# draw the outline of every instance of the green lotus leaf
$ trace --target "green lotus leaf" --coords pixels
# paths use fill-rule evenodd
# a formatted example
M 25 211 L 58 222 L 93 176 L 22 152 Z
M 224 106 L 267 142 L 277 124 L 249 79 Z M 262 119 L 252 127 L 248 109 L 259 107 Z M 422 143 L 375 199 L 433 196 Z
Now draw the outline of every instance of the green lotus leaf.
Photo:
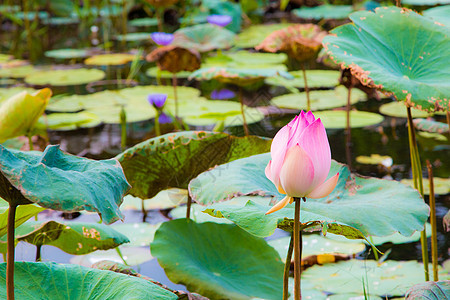
M 204 223 L 198 224 L 191 220 L 177 219 L 162 224 L 155 234 L 155 238 L 151 246 L 151 251 L 165 271 L 171 282 L 185 284 L 187 289 L 213 299 L 248 299 L 255 297 L 266 299 L 280 299 L 282 295 L 282 283 L 283 265 L 277 252 L 262 239 L 253 236 L 236 226 L 229 224 Z
M 236 38 L 235 46 L 241 48 L 252 48 L 256 46 L 261 43 L 264 39 L 274 31 L 282 29 L 294 25 L 291 23 L 276 23 L 274 24 L 269 24 L 253 25 L 243 30 Z
M 288 58 L 285 53 L 258 53 L 241 50 L 236 52 L 229 52 L 222 54 L 228 57 L 237 64 L 245 64 L 249 65 L 251 64 L 255 65 L 264 64 L 282 64 L 286 62 Z
M 136 32 L 134 33 L 128 33 L 125 35 L 117 35 L 116 34 L 115 39 L 119 41 L 136 42 L 140 42 L 145 41 L 150 42 L 150 36 L 151 32 Z
M 434 190 L 435 194 L 442 195 L 444 195 L 450 193 L 450 178 L 446 178 L 434 177 L 433 180 L 434 186 Z M 429 195 L 430 192 L 429 187 L 429 180 L 426 178 L 423 179 L 424 194 Z M 402 179 L 401 182 L 408 185 L 412 187 L 414 186 L 413 180 L 411 179 Z
M 153 259 L 153 258 L 148 248 L 148 246 L 144 248 L 142 247 L 136 247 L 120 246 L 117 248 L 103 251 L 99 251 L 93 252 L 89 254 L 83 255 L 79 255 L 75 256 L 70 259 L 70 263 L 80 265 L 86 267 L 90 267 L 94 264 L 100 261 L 108 260 L 113 261 L 119 263 L 125 263 L 131 266 L 138 266 L 144 263 Z M 120 250 L 120 256 L 117 250 L 118 249 Z
M 333 90 L 325 90 L 309 91 L 311 110 L 315 111 L 345 106 L 347 105 L 347 88 L 340 86 Z M 302 110 L 307 109 L 307 103 L 306 92 L 300 93 L 292 93 L 279 96 L 272 98 L 271 103 L 276 106 L 283 108 Z M 366 99 L 366 95 L 361 90 L 353 89 L 351 93 L 351 104 L 353 104 Z
M 415 261 L 408 261 L 400 262 L 388 260 L 380 264 L 372 260 L 352 260 L 348 261 L 343 261 L 333 264 L 328 264 L 321 266 L 317 265 L 307 269 L 302 274 L 302 281 L 309 284 L 320 290 L 332 293 L 354 293 L 363 294 L 363 279 L 366 286 L 371 294 L 382 296 L 400 296 L 404 295 L 408 288 L 417 283 L 423 281 L 423 265 Z M 440 268 L 440 278 L 450 278 L 449 274 L 445 274 Z
M 137 99 L 134 101 L 128 101 L 127 105 L 124 108 L 126 115 L 127 123 L 145 121 L 155 117 L 156 113 L 154 108 L 144 99 Z M 104 107 L 97 107 L 88 109 L 87 111 L 96 115 L 103 123 L 114 124 L 121 124 L 120 114 L 122 109 L 122 107 L 118 105 L 114 106 L 110 106 L 112 105 Z
M 63 153 L 57 145 L 47 147 L 43 153 L 37 152 L 25 152 L 14 150 L 8 150 L 0 145 L 0 167 L 2 183 L 0 191 L 1 197 L 8 201 L 17 204 L 26 204 L 35 203 L 43 207 L 65 211 L 76 211 L 85 210 L 97 212 L 106 223 L 111 223 L 121 218 L 122 216 L 118 207 L 122 201 L 124 195 L 130 187 L 118 162 L 115 159 L 96 161 Z
M 119 53 L 115 53 L 113 54 L 103 54 L 97 55 L 87 58 L 84 62 L 84 64 L 89 65 L 105 66 L 114 65 L 123 65 L 128 63 L 136 59 L 137 56 L 135 54 Z
M 0 103 L 21 92 L 25 91 L 31 94 L 32 93 L 36 92 L 37 90 L 32 88 L 18 87 L 10 87 L 8 88 L 0 88 Z
M 145 27 L 156 26 L 158 25 L 158 21 L 157 18 L 137 18 L 139 19 L 134 19 L 128 22 L 129 25 L 139 27 Z
M 379 108 L 380 113 L 381 113 L 388 116 L 394 117 L 407 118 L 407 113 L 406 106 L 401 102 L 392 102 L 381 105 Z M 414 108 L 410 110 L 413 118 L 422 118 L 427 117 L 431 114 Z
M 423 5 L 432 6 L 440 4 L 450 4 L 450 0 L 401 0 L 402 4 L 416 5 L 423 6 Z
M 174 91 L 172 86 L 157 86 L 150 85 L 146 86 L 138 86 L 130 88 L 121 89 L 119 94 L 126 98 L 138 98 L 143 99 L 146 101 L 149 94 L 154 93 L 163 93 L 168 95 L 169 100 L 174 98 Z M 183 99 L 183 98 L 187 99 L 198 98 L 200 95 L 201 91 L 197 89 L 191 87 L 177 86 L 177 95 L 179 99 Z
M 339 110 L 335 111 L 323 111 L 315 112 L 314 114 L 317 118 L 321 118 L 321 119 L 326 129 L 339 129 L 346 128 L 347 113 L 343 110 Z M 374 113 L 369 112 L 352 110 L 350 113 L 350 124 L 351 128 L 358 128 L 375 125 L 380 123 L 385 119 L 381 115 Z
M 294 9 L 293 12 L 296 16 L 305 19 L 321 20 L 324 19 L 336 19 L 336 20 L 348 18 L 349 14 L 354 11 L 352 5 L 333 5 L 325 4 L 320 6 L 310 7 L 303 7 L 298 9 Z
M 62 131 L 79 129 L 80 128 L 88 128 L 95 127 L 101 124 L 101 122 L 98 116 L 92 113 L 88 112 L 80 112 L 76 113 L 54 113 L 43 116 L 38 120 L 37 126 L 45 129 L 48 125 L 48 129 Z
M 450 281 L 438 281 L 437 282 L 431 281 L 416 284 L 409 289 L 406 294 L 405 299 L 415 299 L 436 300 L 448 298 L 448 295 L 450 295 Z
M 58 59 L 67 59 L 84 58 L 88 56 L 89 56 L 89 50 L 85 49 L 73 49 L 70 48 L 66 49 L 59 49 L 47 51 L 45 52 L 45 56 L 48 57 Z
M 428 17 L 448 27 L 450 26 L 450 5 L 443 5 L 445 6 L 440 6 L 428 9 L 422 12 L 424 16 Z M 447 2 L 450 4 L 450 1 Z
M 408 237 L 417 230 L 422 230 L 429 214 L 429 209 L 417 191 L 398 182 L 355 175 L 350 173 L 348 166 L 332 161 L 329 177 L 339 172 L 339 179 L 336 187 L 328 197 L 319 199 L 309 199 L 302 204 L 301 221 L 304 225 L 309 222 L 325 224 L 325 222 L 354 228 L 365 236 L 385 236 L 397 232 Z M 290 204 L 284 208 L 269 215 L 265 215 L 270 206 L 248 201 L 239 206 L 227 207 L 218 202 L 238 196 L 256 194 L 274 197 L 273 203 L 282 199 L 285 195 L 279 194 L 275 186 L 265 175 L 264 171 L 270 159 L 270 152 L 237 160 L 214 168 L 201 174 L 190 182 L 189 189 L 192 199 L 196 202 L 203 205 L 214 204 L 207 207 L 208 213 L 229 219 L 255 235 L 268 236 L 278 227 L 288 229 L 292 229 L 290 220 L 284 218 L 293 219 L 294 213 L 294 205 Z
M 16 138 L 9 139 L 3 142 L 2 145 L 5 147 L 13 149 L 19 150 L 26 144 L 25 139 L 24 139 L 20 137 L 16 137 Z
M 48 25 L 58 26 L 67 25 L 74 25 L 80 23 L 80 21 L 78 18 L 70 17 L 50 17 L 52 18 L 44 19 L 42 22 L 43 24 Z
M 369 156 L 360 156 L 356 157 L 356 162 L 357 162 L 361 164 L 382 165 L 387 167 L 391 167 L 393 162 L 393 161 L 392 157 L 388 156 L 384 156 L 377 154 L 372 154 Z
M 444 133 L 449 132 L 449 125 L 444 123 L 431 120 L 423 119 L 415 119 L 414 121 L 413 119 L 414 126 L 419 130 L 432 133 Z
M 23 78 L 33 73 L 40 72 L 40 70 L 30 65 L 20 65 L 22 66 L 4 68 L 0 68 L 0 78 L 6 77 L 9 78 Z
M 161 210 L 173 208 L 186 203 L 188 195 L 187 190 L 183 189 L 173 188 L 161 191 L 151 199 L 144 199 L 144 208 L 147 210 L 153 210 L 157 209 Z M 131 195 L 127 195 L 124 197 L 124 201 L 121 206 L 121 210 L 126 210 L 130 209 L 142 211 L 142 199 L 135 197 Z
M 114 248 L 124 243 L 128 243 L 129 239 L 121 233 L 104 224 L 71 222 L 60 223 L 53 221 L 41 222 L 29 221 L 16 228 L 16 239 L 30 243 L 38 246 L 47 245 L 54 246 L 70 254 L 77 255 L 86 254 L 98 250 L 105 250 Z
M 15 295 L 16 299 L 52 299 L 56 300 L 75 299 L 136 299 L 179 299 L 175 294 L 155 284 L 143 279 L 114 272 L 88 268 L 75 265 L 64 264 L 58 264 L 50 262 L 43 263 L 15 262 Z M 6 262 L 0 265 L 0 297 L 6 299 Z M 31 285 L 30 282 L 36 283 Z
M 98 81 L 104 78 L 106 74 L 102 71 L 97 69 L 89 69 L 81 68 L 79 69 L 53 70 L 34 72 L 24 78 L 25 82 L 32 85 L 47 85 L 58 86 L 77 85 L 86 84 L 92 82 Z
M 309 70 L 306 72 L 307 76 L 308 87 L 311 88 L 336 87 L 339 83 L 340 73 L 341 72 L 332 70 Z M 293 87 L 300 88 L 304 88 L 304 80 L 302 71 L 293 71 L 289 72 L 295 79 L 286 79 L 281 77 L 277 77 L 267 78 L 264 83 L 271 85 L 287 87 L 288 88 Z M 360 91 L 358 90 L 352 90 L 355 91 Z
M 11 55 L 0 53 L 0 64 L 8 61 L 12 60 L 14 57 Z
M 379 300 L 386 299 L 372 294 L 367 294 L 367 291 L 364 295 L 364 293 L 357 294 L 359 293 L 352 293 L 334 294 L 330 295 L 325 299 L 330 300 L 361 300 L 368 299 L 375 300 Z M 395 299 L 399 300 L 400 299 L 394 298 L 391 299 Z M 403 299 L 405 298 L 400 298 Z
M 207 52 L 216 49 L 223 49 L 230 48 L 233 44 L 235 35 L 232 31 L 215 25 L 209 24 L 201 24 L 182 28 L 174 32 L 174 40 L 172 45 L 196 50 L 200 52 Z
M 254 136 L 239 138 L 223 133 L 217 133 L 201 131 L 190 131 L 167 134 L 145 141 L 127 150 L 116 157 L 122 165 L 127 178 L 132 186 L 129 194 L 144 199 L 151 198 L 161 191 L 170 187 L 186 188 L 189 181 L 202 172 L 216 165 L 220 164 L 258 153 L 267 152 L 270 146 L 270 140 Z
M 173 77 L 173 73 L 163 70 L 159 70 L 159 68 L 155 66 L 156 67 L 152 67 L 146 70 L 145 74 L 150 77 L 155 78 L 159 76 L 160 78 L 168 79 L 172 79 Z M 187 78 L 190 76 L 191 72 L 185 71 L 181 71 L 175 74 L 177 78 Z M 159 75 L 158 74 L 159 71 Z
M 15 221 L 14 225 L 17 227 L 24 223 L 31 218 L 37 215 L 37 214 L 42 211 L 46 209 L 33 204 L 28 205 L 22 205 L 17 207 L 15 217 Z M 0 198 L 0 237 L 6 235 L 7 231 L 7 219 L 9 210 L 9 206 L 8 202 Z
M 328 296 L 324 293 L 314 288 L 310 283 L 306 282 L 301 282 L 301 289 L 302 299 L 324 300 L 329 300 L 329 294 Z M 295 300 L 294 289 L 294 279 L 293 277 L 289 277 L 288 285 L 289 287 L 290 294 L 288 300 Z M 358 299 L 347 299 L 350 300 L 360 300 Z
M 142 223 L 132 223 L 116 224 L 110 227 L 116 231 L 121 233 L 129 238 L 130 242 L 126 247 L 136 247 L 149 246 L 152 241 L 153 241 L 156 230 L 160 227 L 161 223 L 157 224 L 149 224 L 144 222 Z
M 439 108 L 443 110 L 449 110 L 450 80 L 450 72 L 449 68 L 444 67 L 450 59 L 450 52 L 444 50 L 450 48 L 450 28 L 439 24 L 410 10 L 390 6 L 376 9 L 375 13 L 364 11 L 357 12 L 349 15 L 353 23 L 341 26 L 331 31 L 332 35 L 325 37 L 323 43 L 329 55 L 343 67 L 349 67 L 354 75 L 364 84 L 374 87 L 393 94 L 400 101 L 405 101 L 410 105 L 422 110 L 431 111 Z M 395 39 L 390 38 L 395 35 Z

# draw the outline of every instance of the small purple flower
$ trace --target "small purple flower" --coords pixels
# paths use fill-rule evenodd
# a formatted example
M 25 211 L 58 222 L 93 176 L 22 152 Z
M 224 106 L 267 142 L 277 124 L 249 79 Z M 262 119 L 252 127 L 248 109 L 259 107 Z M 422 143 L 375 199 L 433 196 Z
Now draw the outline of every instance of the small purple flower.
M 153 94 L 149 94 L 148 97 L 148 102 L 156 108 L 162 108 L 164 105 L 167 98 L 167 94 L 162 94 L 157 93 Z
M 169 33 L 159 32 L 154 32 L 150 34 L 152 39 L 156 44 L 163 46 L 166 46 L 170 44 L 171 44 L 174 39 L 174 35 Z
M 219 90 L 215 90 L 211 93 L 210 98 L 214 100 L 222 100 L 234 98 L 236 95 L 234 92 L 228 89 L 223 89 Z
M 159 117 L 159 119 L 158 119 L 160 124 L 165 124 L 170 123 L 172 122 L 172 118 L 168 115 L 163 112 L 162 111 Z
M 222 27 L 224 27 L 231 23 L 232 19 L 232 17 L 228 15 L 211 15 L 207 17 L 207 19 L 208 23 L 216 25 Z

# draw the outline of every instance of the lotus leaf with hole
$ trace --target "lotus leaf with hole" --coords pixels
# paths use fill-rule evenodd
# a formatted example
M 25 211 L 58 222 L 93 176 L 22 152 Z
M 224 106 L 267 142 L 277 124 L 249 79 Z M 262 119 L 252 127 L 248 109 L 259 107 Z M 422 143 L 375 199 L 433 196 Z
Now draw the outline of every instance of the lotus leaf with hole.
M 233 45 L 235 34 L 230 30 L 210 24 L 201 24 L 187 27 L 177 30 L 174 34 L 174 38 L 173 45 L 187 48 L 202 52 L 207 52 L 216 49 L 224 49 L 229 48 Z
M 366 85 L 378 88 L 395 96 L 398 101 L 406 101 L 407 104 L 425 111 L 432 111 L 436 109 L 449 110 L 450 83 L 450 69 L 445 67 L 450 59 L 450 52 L 445 50 L 450 48 L 450 28 L 439 24 L 408 9 L 393 7 L 376 8 L 375 13 L 364 11 L 354 13 L 349 16 L 353 23 L 338 27 L 331 31 L 332 35 L 325 37 L 323 43 L 329 55 L 344 68 L 350 68 L 353 75 Z
M 429 214 L 429 209 L 417 191 L 398 182 L 354 175 L 350 173 L 348 166 L 332 161 L 330 172 L 333 175 L 339 172 L 339 179 L 336 187 L 328 197 L 319 199 L 309 199 L 302 204 L 301 221 L 304 227 L 315 225 L 328 226 L 328 231 L 335 233 L 331 225 L 343 230 L 354 228 L 352 234 L 358 234 L 380 236 L 388 235 L 398 232 L 406 236 L 410 235 L 417 230 L 422 230 Z M 209 206 L 204 209 L 212 215 L 229 219 L 241 227 L 258 236 L 269 236 L 277 227 L 292 230 L 292 221 L 294 213 L 294 205 L 289 205 L 284 208 L 269 215 L 264 215 L 269 206 L 244 198 L 240 205 L 232 207 L 220 202 L 242 195 L 264 195 L 273 199 L 273 203 L 280 200 L 284 197 L 266 176 L 264 171 L 270 159 L 270 153 L 265 153 L 237 160 L 214 168 L 201 174 L 190 182 L 189 189 L 192 199 L 200 204 Z

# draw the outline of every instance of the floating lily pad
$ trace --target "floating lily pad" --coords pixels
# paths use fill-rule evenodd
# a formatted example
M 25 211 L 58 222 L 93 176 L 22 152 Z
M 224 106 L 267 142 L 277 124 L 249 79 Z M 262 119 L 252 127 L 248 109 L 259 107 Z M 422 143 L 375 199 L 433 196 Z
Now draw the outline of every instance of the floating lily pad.
M 158 21 L 157 18 L 137 18 L 139 19 L 134 19 L 128 22 L 129 25 L 139 27 L 145 27 L 156 26 L 158 25 Z
M 105 250 L 114 248 L 124 243 L 128 243 L 129 239 L 121 233 L 116 231 L 109 226 L 103 224 L 70 222 L 60 223 L 53 221 L 42 222 L 30 221 L 25 223 L 16 229 L 16 239 L 36 245 L 47 245 L 54 246 L 70 254 L 77 255 L 86 254 L 98 250 Z
M 435 194 L 442 195 L 444 195 L 450 193 L 450 178 L 446 178 L 434 177 L 433 180 L 434 186 L 434 190 Z M 423 179 L 423 183 L 424 193 L 429 196 L 429 180 L 426 178 Z M 413 180 L 411 179 L 402 179 L 401 182 L 408 185 L 412 187 L 414 186 Z
M 41 128 L 48 128 L 48 129 L 61 131 L 74 130 L 81 128 L 90 128 L 98 126 L 102 123 L 98 116 L 92 113 L 88 112 L 79 112 L 77 113 L 54 113 L 43 116 L 38 120 L 37 126 Z
M 309 89 L 310 88 L 336 87 L 339 83 L 340 73 L 341 72 L 332 70 L 307 70 L 306 74 Z M 271 85 L 289 87 L 304 88 L 304 80 L 302 71 L 293 71 L 289 72 L 295 79 L 285 79 L 281 77 L 277 77 L 267 78 L 264 83 Z M 357 89 L 352 91 L 358 91 Z
M 19 262 L 15 262 L 15 295 L 17 299 L 39 299 L 41 298 L 59 300 L 68 299 L 90 299 L 94 300 L 107 299 L 159 299 L 163 300 L 170 299 L 178 299 L 178 296 L 167 290 L 155 284 L 143 279 L 113 272 L 66 264 L 58 264 L 51 262 L 41 263 Z M 0 297 L 6 300 L 6 262 L 0 265 L 0 280 L 2 283 L 0 286 Z M 30 281 L 38 283 L 30 286 Z
M 30 65 L 23 65 L 15 67 L 0 68 L 0 76 L 1 78 L 5 77 L 8 78 L 23 78 L 33 73 L 39 72 L 39 70 Z
M 450 0 L 401 0 L 402 4 L 416 5 L 423 6 L 423 5 L 432 6 L 440 4 L 450 4 Z
M 100 66 L 115 65 L 122 65 L 130 62 L 136 59 L 137 56 L 134 54 L 118 53 L 114 53 L 116 54 L 106 54 L 96 55 L 86 59 L 84 62 L 87 65 L 96 65 Z
M 202 211 L 206 208 L 205 207 L 195 203 L 194 202 L 191 206 L 190 218 L 197 223 L 212 222 L 219 223 L 232 224 L 232 222 L 226 219 L 222 218 L 217 218 L 213 217 L 208 214 Z M 185 206 L 179 206 L 170 211 L 170 216 L 175 219 L 184 218 L 186 217 L 186 213 L 187 207 Z
M 339 107 L 346 106 L 347 102 L 347 88 L 340 86 L 333 90 L 325 90 L 311 91 L 309 92 L 310 100 L 311 110 L 321 110 Z M 300 111 L 307 108 L 307 103 L 306 92 L 298 93 L 287 94 L 275 97 L 270 101 L 274 105 L 283 108 L 295 109 Z M 362 91 L 354 89 L 351 94 L 351 103 L 353 104 L 366 99 L 366 95 Z
M 431 133 L 445 133 L 449 131 L 449 125 L 444 123 L 431 120 L 423 119 L 415 119 L 414 121 L 413 119 L 414 126 L 419 130 Z
M 129 247 L 136 247 L 149 246 L 152 241 L 153 241 L 155 232 L 159 228 L 160 224 L 149 224 L 144 222 L 142 223 L 133 223 L 117 224 L 110 227 L 121 233 L 129 238 L 130 243 L 125 246 Z
M 354 23 L 338 27 L 331 31 L 331 35 L 324 38 L 323 43 L 329 55 L 343 67 L 349 67 L 354 75 L 364 84 L 373 87 L 392 93 L 398 101 L 405 101 L 416 108 L 427 111 L 432 111 L 438 108 L 449 110 L 450 80 L 450 70 L 446 66 L 450 58 L 450 52 L 446 51 L 450 46 L 450 28 L 437 24 L 432 20 L 407 9 L 390 6 L 378 8 L 374 12 L 362 11 L 351 14 L 350 18 Z M 390 38 L 395 35 L 395 39 Z
M 44 56 L 57 59 L 66 59 L 83 58 L 89 56 L 89 51 L 86 49 L 74 49 L 68 48 L 70 49 L 61 49 L 46 51 Z
M 253 297 L 268 299 L 280 299 L 282 295 L 282 282 L 283 266 L 277 252 L 262 239 L 249 234 L 235 225 L 227 224 L 206 223 L 198 224 L 191 220 L 177 219 L 162 224 L 155 234 L 155 238 L 151 246 L 151 251 L 165 271 L 171 282 L 185 284 L 187 289 L 213 299 L 247 299 Z
M 316 288 L 320 290 L 332 293 L 363 293 L 363 279 L 365 285 L 369 287 L 369 293 L 382 296 L 403 296 L 409 288 L 418 282 L 423 281 L 423 265 L 415 261 L 398 262 L 396 261 L 385 261 L 379 265 L 376 261 L 370 260 L 351 260 L 320 266 L 316 265 L 304 271 L 302 275 L 302 281 L 307 282 Z M 440 278 L 450 278 L 449 274 L 445 275 L 441 268 Z
M 116 249 L 107 250 L 103 251 L 98 251 L 85 255 L 79 255 L 75 256 L 70 259 L 70 263 L 80 265 L 85 267 L 89 267 L 98 262 L 104 260 L 108 260 L 120 263 L 126 262 L 129 266 L 137 266 L 142 264 L 153 259 L 148 247 L 133 247 L 121 246 L 119 248 L 121 252 L 123 259 L 121 258 Z
M 394 117 L 407 118 L 407 110 L 405 105 L 401 102 L 392 102 L 381 105 L 379 108 L 380 113 L 381 113 L 388 116 Z M 417 109 L 411 109 L 411 113 L 413 118 L 425 118 L 427 117 L 431 114 Z
M 377 154 L 372 154 L 369 156 L 360 156 L 356 157 L 356 162 L 360 163 L 361 164 L 382 165 L 386 167 L 391 167 L 393 162 L 393 161 L 392 157 L 388 156 L 384 156 Z
M 285 28 L 294 24 L 290 23 L 275 23 L 277 24 L 259 25 L 253 25 L 243 30 L 236 38 L 235 46 L 241 48 L 252 48 L 261 43 L 268 35 L 277 30 Z
M 115 39 L 119 41 L 136 42 L 146 41 L 150 42 L 151 41 L 150 36 L 151 33 L 149 32 L 137 32 L 133 33 L 128 33 L 125 35 L 117 35 L 116 34 Z
M 133 187 L 129 193 L 142 199 L 150 198 L 169 187 L 187 188 L 188 181 L 202 172 L 216 165 L 254 154 L 268 151 L 270 144 L 270 140 L 254 136 L 239 138 L 223 133 L 217 133 L 201 131 L 188 131 L 163 135 L 143 142 L 116 156 L 123 166 L 127 178 Z
M 440 6 L 428 9 L 422 12 L 424 16 L 428 17 L 446 26 L 450 26 L 450 5 L 443 5 L 445 6 Z M 450 1 L 447 2 L 450 4 Z
M 202 65 L 202 69 L 206 69 L 218 67 L 222 67 L 240 70 L 245 73 L 246 70 L 261 69 L 268 69 L 280 71 L 287 71 L 287 66 L 283 62 L 287 56 L 283 53 L 253 53 L 244 51 L 240 51 L 236 53 L 243 53 L 235 55 L 232 53 L 227 53 L 212 57 L 207 57 Z M 280 59 L 284 59 L 283 61 Z
M 22 205 L 18 206 L 16 210 L 15 221 L 14 225 L 17 227 L 24 223 L 31 218 L 35 216 L 40 212 L 46 209 L 33 204 L 28 205 Z M 9 203 L 4 200 L 0 198 L 0 237 L 6 235 L 7 231 L 7 221 L 9 209 Z
M 286 54 L 282 53 L 258 53 L 241 50 L 236 52 L 228 52 L 223 54 L 232 59 L 235 63 L 240 64 L 247 64 L 245 65 L 254 64 L 258 65 L 261 64 L 282 64 L 286 62 L 288 58 Z
M 66 25 L 72 25 L 80 23 L 80 19 L 73 17 L 50 17 L 52 18 L 45 19 L 41 22 L 44 24 L 49 25 L 59 26 Z
M 13 59 L 13 56 L 12 55 L 4 54 L 0 53 L 0 63 L 3 63 L 9 61 Z
M 126 115 L 127 119 L 127 123 L 137 122 L 144 121 L 154 118 L 156 114 L 154 108 L 150 105 L 141 99 L 140 100 L 128 101 L 126 106 L 124 108 Z M 121 122 L 120 116 L 122 108 L 120 105 L 112 106 L 111 105 L 104 107 L 96 107 L 88 109 L 87 111 L 96 115 L 103 123 L 112 124 L 120 124 Z
M 346 128 L 346 111 L 341 110 L 339 111 L 323 111 L 315 112 L 316 119 L 320 117 L 326 129 L 337 129 Z M 382 122 L 384 118 L 378 114 L 369 112 L 352 110 L 350 113 L 350 124 L 351 128 L 357 128 L 375 125 Z
M 351 174 L 347 166 L 332 161 L 329 178 L 339 172 L 339 179 L 336 187 L 328 197 L 319 199 L 308 199 L 302 205 L 301 222 L 306 225 L 328 225 L 328 231 L 339 234 L 339 230 L 348 230 L 351 235 L 356 234 L 350 238 L 361 238 L 362 234 L 380 236 L 392 234 L 398 231 L 403 235 L 408 236 L 417 230 L 421 230 L 428 217 L 429 209 L 417 191 L 398 182 L 367 177 Z M 227 218 L 248 231 L 258 236 L 270 236 L 277 227 L 287 230 L 292 230 L 292 224 L 286 218 L 293 219 L 294 211 L 294 204 L 289 204 L 285 208 L 268 215 L 264 215 L 271 206 L 259 204 L 244 198 L 240 205 L 232 207 L 219 203 L 236 196 L 257 194 L 274 197 L 273 202 L 281 200 L 285 196 L 278 193 L 276 188 L 270 180 L 266 178 L 264 171 L 270 159 L 270 154 L 266 153 L 237 160 L 214 168 L 201 174 L 190 182 L 189 189 L 192 199 L 199 204 L 209 205 L 205 211 L 214 216 Z
M 167 209 L 176 207 L 187 202 L 187 190 L 183 189 L 173 188 L 161 191 L 151 199 L 144 199 L 144 207 L 146 210 L 163 209 Z M 121 209 L 125 210 L 130 209 L 138 210 L 142 210 L 142 199 L 135 197 L 131 195 L 124 196 L 124 201 L 121 206 Z
M 34 85 L 51 85 L 56 86 L 79 85 L 97 81 L 102 79 L 105 77 L 105 73 L 103 71 L 96 69 L 87 69 L 81 68 L 79 69 L 53 70 L 34 72 L 32 74 L 28 75 L 24 79 L 26 83 Z
M 384 299 L 384 298 L 371 294 L 367 294 L 367 291 L 364 295 L 364 293 L 357 294 L 359 293 L 353 293 L 335 294 L 329 295 L 327 298 L 327 300 L 364 300 L 368 299 L 373 300 L 379 300 Z
M 293 10 L 293 13 L 297 16 L 304 19 L 311 19 L 315 20 L 328 19 L 346 19 L 353 10 L 353 7 L 350 5 L 333 5 L 325 4 L 320 6 L 310 7 L 304 7 L 297 9 Z
M 235 34 L 230 30 L 210 24 L 200 24 L 192 26 L 185 27 L 176 31 L 174 34 L 174 38 L 173 45 L 187 48 L 194 49 L 200 52 L 205 52 L 217 49 L 224 49 L 229 48 L 233 45 Z
M 160 78 L 171 79 L 173 78 L 173 73 L 163 70 L 159 70 L 159 68 L 157 67 L 152 67 L 148 69 L 147 69 L 145 73 L 147 76 L 155 78 L 159 76 Z M 192 72 L 184 71 L 180 71 L 182 72 L 175 73 L 177 78 L 188 78 Z M 158 73 L 159 71 L 159 75 Z

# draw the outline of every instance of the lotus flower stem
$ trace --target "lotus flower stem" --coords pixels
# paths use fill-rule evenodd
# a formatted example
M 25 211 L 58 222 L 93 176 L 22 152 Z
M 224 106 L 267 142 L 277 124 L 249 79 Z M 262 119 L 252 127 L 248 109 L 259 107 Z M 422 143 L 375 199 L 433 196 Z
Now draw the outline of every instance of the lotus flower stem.
M 352 86 L 351 84 L 348 88 L 347 104 L 346 109 L 346 154 L 347 164 L 350 170 L 352 169 L 351 147 L 351 130 L 350 121 L 351 101 L 351 94 Z
M 126 112 L 123 106 L 122 105 L 120 113 L 121 131 L 121 148 L 123 152 L 126 148 L 127 142 L 127 121 Z
M 160 112 L 157 110 L 154 123 L 155 123 L 155 136 L 159 136 L 161 135 L 160 126 L 159 118 L 160 116 Z
M 291 263 L 293 250 L 294 241 L 293 240 L 293 233 L 291 233 L 291 236 L 288 250 L 286 258 L 284 271 L 283 284 L 283 300 L 288 300 L 289 296 L 289 282 L 288 284 Z
M 241 112 L 243 120 L 243 125 L 245 136 L 249 136 L 249 131 L 244 111 L 243 94 L 242 88 L 240 86 L 239 89 L 239 99 L 241 107 Z
M 7 272 L 6 276 L 7 294 L 7 300 L 14 300 L 14 265 L 15 243 L 14 244 L 15 236 L 15 216 L 16 212 L 17 204 L 12 204 L 10 201 L 9 205 L 7 229 Z
M 41 251 L 42 245 L 38 244 L 36 246 L 36 251 L 35 262 L 40 262 L 41 260 Z
M 293 233 L 294 241 L 294 300 L 301 300 L 301 263 L 302 241 L 302 233 L 300 227 L 300 206 L 302 198 L 305 202 L 307 198 L 294 197 L 295 206 L 294 225 Z
M 426 162 L 428 171 L 429 185 L 429 195 L 430 215 L 431 231 L 432 229 L 431 240 L 431 252 L 432 256 L 433 274 L 433 280 L 438 281 L 438 259 L 437 236 L 436 212 L 435 202 L 434 185 L 432 166 L 428 159 Z
M 424 195 L 423 186 L 422 171 L 418 149 L 415 134 L 412 116 L 411 111 L 411 106 L 407 105 L 408 125 L 408 132 L 410 151 L 412 171 L 413 175 L 414 187 L 423 197 Z M 421 233 L 421 239 L 420 237 L 422 252 L 422 258 L 424 266 L 425 281 L 429 281 L 428 251 L 426 231 L 425 226 L 424 229 Z
M 192 199 L 190 195 L 188 194 L 190 193 L 188 193 L 186 213 L 186 219 L 190 219 L 190 214 L 192 202 Z
M 142 222 L 146 222 L 147 214 L 147 210 L 146 212 L 145 206 L 144 199 L 141 199 L 141 210 L 143 214 L 143 218 Z
M 310 100 L 309 89 L 308 87 L 306 74 L 305 65 L 303 62 L 301 65 L 303 74 L 305 90 L 307 101 L 307 111 L 309 111 L 311 110 L 310 105 Z

